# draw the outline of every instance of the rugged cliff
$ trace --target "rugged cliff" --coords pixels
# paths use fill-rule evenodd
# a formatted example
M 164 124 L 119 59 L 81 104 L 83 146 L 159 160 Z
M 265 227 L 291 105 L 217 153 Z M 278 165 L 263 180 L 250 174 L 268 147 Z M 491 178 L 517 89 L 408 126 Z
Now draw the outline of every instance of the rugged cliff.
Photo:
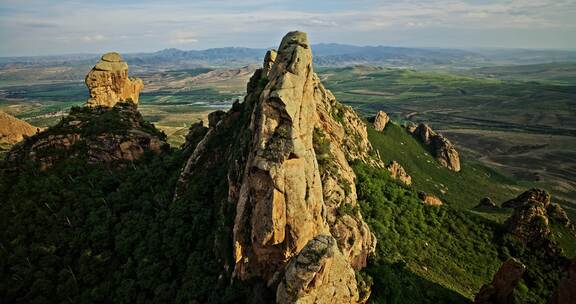
M 183 169 L 177 191 L 177 197 L 184 196 L 191 181 L 207 170 L 213 170 L 216 164 L 227 169 L 228 198 L 226 204 L 233 206 L 235 215 L 231 226 L 233 254 L 232 277 L 238 280 L 262 279 L 270 289 L 278 287 L 278 302 L 292 302 L 296 299 L 326 303 L 351 302 L 359 301 L 354 270 L 365 266 L 367 257 L 375 250 L 375 238 L 362 218 L 356 205 L 355 175 L 347 161 L 356 160 L 383 167 L 373 152 L 367 137 L 365 125 L 352 109 L 337 102 L 333 95 L 323 87 L 312 66 L 312 54 L 306 34 L 301 32 L 291 32 L 284 37 L 277 52 L 271 49 L 266 56 L 262 68 L 256 71 L 247 87 L 247 95 L 243 103 L 236 103 L 231 110 L 213 123 L 207 133 L 200 141 Z M 221 142 L 220 137 L 235 138 L 232 142 Z M 346 292 L 333 292 L 334 288 L 339 290 L 344 287 Z M 316 266 L 305 267 L 306 262 Z

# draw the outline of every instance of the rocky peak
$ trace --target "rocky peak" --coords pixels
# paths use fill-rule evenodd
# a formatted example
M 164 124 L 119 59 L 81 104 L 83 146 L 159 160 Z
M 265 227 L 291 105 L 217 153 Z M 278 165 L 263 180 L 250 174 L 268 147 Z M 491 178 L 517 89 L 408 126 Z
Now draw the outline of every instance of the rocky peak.
M 526 270 L 526 266 L 514 258 L 510 258 L 505 262 L 502 265 L 494 276 L 491 284 L 484 285 L 476 296 L 474 303 L 477 304 L 487 304 L 491 303 L 498 304 L 513 303 L 513 292 Z
M 89 90 L 90 96 L 85 105 L 91 107 L 103 106 L 104 107 L 113 107 L 116 103 L 123 102 L 138 104 L 140 91 L 143 87 L 143 82 L 141 79 L 128 77 L 128 65 L 117 52 L 111 52 L 103 55 L 100 60 L 92 69 L 85 78 L 85 82 Z
M 244 176 L 242 181 L 234 228 L 234 248 L 236 260 L 236 274 L 242 278 L 250 278 L 254 272 L 269 281 L 276 272 L 284 267 L 288 259 L 298 253 L 316 235 L 329 232 L 323 215 L 324 209 L 322 195 L 322 187 L 312 141 L 313 130 L 316 117 L 315 112 L 316 105 L 313 96 L 312 53 L 305 33 L 291 32 L 283 38 L 276 59 L 268 76 L 269 80 L 258 99 L 251 121 L 253 135 L 251 151 L 248 157 Z
M 445 137 L 435 132 L 426 124 L 420 124 L 415 129 L 409 128 L 417 139 L 429 147 L 431 153 L 441 165 L 453 171 L 458 172 L 460 171 L 460 161 L 459 154 L 454 145 Z
M 376 239 L 362 218 L 357 205 L 354 173 L 348 162 L 355 159 L 376 166 L 385 167 L 375 154 L 367 138 L 366 126 L 352 109 L 339 103 L 330 92 L 326 90 L 313 70 L 310 44 L 304 32 L 290 32 L 283 39 L 277 52 L 272 49 L 268 52 L 261 68 L 256 71 L 249 81 L 244 102 L 235 104 L 205 136 L 198 144 L 184 167 L 178 184 L 177 195 L 186 191 L 189 182 L 206 171 L 227 168 L 228 202 L 235 211 L 232 229 L 233 264 L 225 269 L 232 269 L 231 278 L 239 280 L 261 279 L 277 296 L 277 302 L 295 302 L 299 299 L 336 303 L 354 303 L 359 301 L 354 271 L 365 266 L 367 257 L 375 251 Z M 221 137 L 234 138 L 234 142 L 222 142 Z
M 373 126 L 376 131 L 383 131 L 390 119 L 388 115 L 383 111 L 378 111 L 378 112 L 375 117 L 374 120 Z

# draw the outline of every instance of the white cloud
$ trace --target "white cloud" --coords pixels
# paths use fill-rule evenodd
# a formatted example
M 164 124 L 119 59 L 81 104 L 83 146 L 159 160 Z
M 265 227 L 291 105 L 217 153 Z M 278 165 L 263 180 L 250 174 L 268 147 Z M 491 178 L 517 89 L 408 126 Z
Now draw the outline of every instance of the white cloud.
M 104 35 L 100 34 L 96 34 L 92 35 L 86 35 L 81 37 L 81 40 L 85 42 L 98 42 L 106 40 L 106 38 Z
M 500 1 L 442 0 L 415 1 L 411 0 L 352 1 L 348 2 L 332 0 L 322 8 L 320 2 L 307 2 L 300 0 L 292 7 L 287 6 L 288 2 L 268 0 L 251 0 L 239 2 L 230 0 L 210 1 L 146 1 L 119 3 L 92 1 L 61 1 L 48 5 L 43 1 L 26 1 L 5 0 L 0 5 L 0 13 L 6 8 L 0 19 L 0 41 L 11 41 L 10 45 L 1 44 L 0 53 L 10 49 L 24 48 L 41 40 L 49 48 L 48 42 L 56 40 L 71 42 L 64 47 L 70 48 L 75 41 L 112 46 L 120 45 L 129 50 L 144 50 L 157 49 L 171 45 L 206 47 L 229 45 L 254 46 L 270 46 L 280 34 L 288 30 L 299 29 L 307 31 L 319 37 L 332 37 L 342 39 L 333 42 L 348 42 L 345 37 L 372 39 L 374 44 L 383 43 L 382 37 L 406 35 L 406 31 L 433 30 L 444 31 L 482 31 L 486 33 L 507 30 L 523 30 L 546 31 L 551 34 L 561 31 L 572 31 L 576 35 L 576 1 L 572 0 L 504 0 Z

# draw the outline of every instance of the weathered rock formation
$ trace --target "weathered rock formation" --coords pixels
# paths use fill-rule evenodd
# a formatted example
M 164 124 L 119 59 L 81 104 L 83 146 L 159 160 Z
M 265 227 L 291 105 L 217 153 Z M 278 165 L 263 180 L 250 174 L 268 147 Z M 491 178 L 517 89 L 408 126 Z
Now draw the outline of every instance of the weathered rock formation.
M 441 165 L 453 171 L 458 172 L 460 171 L 460 161 L 459 154 L 454 145 L 445 137 L 435 132 L 426 124 L 419 124 L 417 128 L 413 129 L 412 133 L 419 141 L 428 146 L 432 154 Z
M 549 206 L 551 201 L 551 197 L 549 193 L 543 190 L 534 188 L 529 190 L 528 190 L 521 194 L 515 198 L 502 203 L 502 208 L 515 208 L 526 204 L 532 201 L 538 202 L 544 205 L 545 209 Z
M 132 161 L 138 159 L 148 150 L 159 154 L 166 146 L 165 135 L 159 131 L 155 129 L 153 125 L 146 123 L 133 104 L 119 104 L 112 108 L 72 108 L 69 114 L 56 125 L 32 136 L 15 146 L 8 154 L 8 160 L 16 167 L 30 160 L 38 163 L 39 168 L 43 170 L 53 166 L 58 162 L 70 158 L 84 158 L 89 163 L 109 163 L 122 160 Z
M 443 202 L 437 197 L 431 194 L 428 194 L 424 192 L 418 192 L 418 195 L 419 197 L 425 205 L 435 206 L 439 206 L 443 205 Z
M 545 191 L 537 189 L 532 189 L 523 193 L 516 198 L 505 203 L 508 206 L 516 206 L 511 217 L 506 220 L 505 224 L 507 231 L 526 246 L 533 248 L 545 250 L 549 256 L 556 256 L 562 251 L 557 243 L 551 239 L 552 230 L 551 227 L 549 210 L 551 210 L 550 195 Z
M 292 303 L 314 303 L 318 304 L 327 303 L 353 303 L 357 301 L 359 296 L 355 283 L 355 273 L 344 256 L 340 252 L 337 246 L 336 241 L 331 235 L 319 235 L 308 242 L 298 255 L 291 259 L 286 268 L 284 276 L 279 285 L 277 291 L 277 303 L 287 304 Z
M 513 258 L 511 258 L 505 261 L 494 276 L 492 283 L 487 285 L 484 285 L 476 296 L 474 303 L 477 304 L 502 304 L 513 303 L 513 292 L 526 270 L 526 266 L 519 261 Z
M 25 121 L 19 119 L 0 110 L 0 144 L 8 145 L 12 145 L 24 139 L 24 137 L 28 137 L 34 135 L 39 129 L 31 125 Z
M 272 50 L 266 55 L 263 66 L 255 72 L 247 86 L 247 94 L 243 103 L 235 103 L 230 111 L 219 117 L 196 147 L 183 169 L 176 193 L 176 199 L 185 193 L 192 180 L 211 170 L 227 169 L 228 198 L 227 203 L 236 211 L 232 226 L 234 260 L 223 269 L 230 269 L 232 280 L 263 280 L 269 289 L 276 290 L 277 302 L 292 303 L 354 303 L 358 301 L 358 293 L 353 269 L 365 267 L 367 258 L 375 249 L 375 238 L 362 218 L 356 205 L 355 175 L 348 162 L 354 159 L 383 168 L 367 138 L 366 126 L 351 108 L 340 104 L 329 91 L 324 88 L 312 67 L 312 54 L 306 34 L 301 32 L 291 32 L 284 37 L 277 52 Z M 220 138 L 231 138 L 235 140 L 224 142 Z
M 551 298 L 548 304 L 559 304 L 576 303 L 576 259 L 572 259 L 568 268 L 566 277 L 560 280 L 559 284 L 557 288 Z
M 100 60 L 92 69 L 85 78 L 85 82 L 89 90 L 90 96 L 86 103 L 86 106 L 93 107 L 101 106 L 106 107 L 112 107 L 117 103 L 122 102 L 138 104 L 140 91 L 143 87 L 143 82 L 141 79 L 128 77 L 128 64 L 122 60 L 120 54 L 112 52 L 103 55 Z
M 412 185 L 412 181 L 411 176 L 407 174 L 405 170 L 398 162 L 394 161 L 393 161 L 386 165 L 386 169 L 390 172 L 391 177 L 398 180 L 408 186 Z
M 517 197 L 503 203 L 502 206 L 508 208 L 514 208 L 513 214 L 505 223 L 508 231 L 525 245 L 534 248 L 544 249 L 551 257 L 559 254 L 561 250 L 557 243 L 551 239 L 552 230 L 551 227 L 551 221 L 556 221 L 565 226 L 574 235 L 576 235 L 576 231 L 573 224 L 559 204 L 552 204 L 550 194 L 544 190 L 538 189 L 530 189 Z
M 376 131 L 383 131 L 389 121 L 390 120 L 388 114 L 382 111 L 378 111 L 378 112 L 375 117 L 374 120 L 373 126 Z

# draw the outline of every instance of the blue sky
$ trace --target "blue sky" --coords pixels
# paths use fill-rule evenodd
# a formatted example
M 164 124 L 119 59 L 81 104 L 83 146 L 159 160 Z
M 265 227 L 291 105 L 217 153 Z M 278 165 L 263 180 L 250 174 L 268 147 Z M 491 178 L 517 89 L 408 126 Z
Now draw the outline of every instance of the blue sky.
M 313 43 L 335 42 L 362 45 L 416 46 L 458 48 L 493 47 L 520 48 L 553 48 L 576 49 L 576 0 L 430 0 L 426 1 L 404 0 L 382 0 L 318 1 L 230 0 L 168 1 L 130 0 L 126 1 L 98 0 L 89 1 L 73 0 L 0 0 L 0 56 L 61 54 L 66 53 L 101 53 L 105 51 L 138 52 L 156 51 L 164 48 L 197 49 L 228 46 L 261 47 L 275 46 L 286 32 L 295 29 L 307 31 Z

